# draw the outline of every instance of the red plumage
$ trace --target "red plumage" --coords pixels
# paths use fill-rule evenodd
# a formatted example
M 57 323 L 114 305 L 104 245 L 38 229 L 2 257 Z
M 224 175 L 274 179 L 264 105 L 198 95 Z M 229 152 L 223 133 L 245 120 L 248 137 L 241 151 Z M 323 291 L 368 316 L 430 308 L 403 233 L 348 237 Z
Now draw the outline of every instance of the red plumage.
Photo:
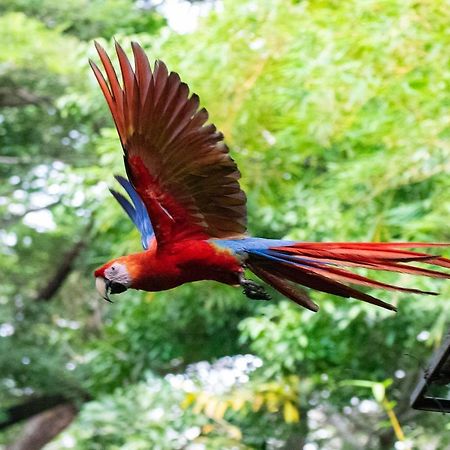
M 209 115 L 204 108 L 199 109 L 199 97 L 195 94 L 190 95 L 188 86 L 181 82 L 179 75 L 168 71 L 164 63 L 158 60 L 152 71 L 147 57 L 140 46 L 133 42 L 132 47 L 135 60 L 135 72 L 121 47 L 116 43 L 116 50 L 122 74 L 123 82 L 121 86 L 113 66 L 106 52 L 100 45 L 96 46 L 107 76 L 107 81 L 97 66 L 91 61 L 91 66 L 109 106 L 124 150 L 127 175 L 146 206 L 154 223 L 155 234 L 160 246 L 173 240 L 238 237 L 246 232 L 246 198 L 238 183 L 240 174 L 223 141 L 223 136 L 213 124 L 206 124 Z
M 134 70 L 122 48 L 115 44 L 122 77 L 121 84 L 107 53 L 100 45 L 96 45 L 106 75 L 91 61 L 91 66 L 111 111 L 124 152 L 125 167 L 130 181 L 122 179 L 121 184 L 131 196 L 134 206 L 116 191 L 112 193 L 142 233 L 145 252 L 119 257 L 96 270 L 97 287 L 104 297 L 108 298 L 108 290 L 118 293 L 130 287 L 150 291 L 170 289 L 183 283 L 206 279 L 234 285 L 241 284 L 249 298 L 268 299 L 264 289 L 243 277 L 244 269 L 248 268 L 274 288 L 300 305 L 314 311 L 318 309 L 300 285 L 343 297 L 351 297 L 395 311 L 393 306 L 349 285 L 363 286 L 420 294 L 434 293 L 380 282 L 353 272 L 347 268 L 360 268 L 395 272 L 439 278 L 449 278 L 447 273 L 418 266 L 410 263 L 423 263 L 450 268 L 450 260 L 409 249 L 442 246 L 447 244 L 405 243 L 296 243 L 247 237 L 246 232 L 246 197 L 239 185 L 240 174 L 223 141 L 223 135 L 208 120 L 208 112 L 200 104 L 198 95 L 189 93 L 189 89 L 176 73 L 168 71 L 163 62 L 157 61 L 152 69 L 141 47 L 133 42 Z
M 203 280 L 212 280 L 231 285 L 238 285 L 243 271 L 240 260 L 229 250 L 219 248 L 204 240 L 183 240 L 166 245 L 162 250 L 155 245 L 146 251 L 119 257 L 96 270 L 94 274 L 97 277 L 105 277 L 105 270 L 115 263 L 126 264 L 128 273 L 132 279 L 132 288 L 151 292 L 171 289 L 184 283 Z
M 408 264 L 412 262 L 425 263 L 443 267 L 450 267 L 450 259 L 403 249 L 407 247 L 443 247 L 449 244 L 403 243 L 313 243 L 303 242 L 284 246 L 270 247 L 268 255 L 250 255 L 249 267 L 254 273 L 280 291 L 283 288 L 288 290 L 284 294 L 301 305 L 315 311 L 319 308 L 313 303 L 305 304 L 304 293 L 298 295 L 294 287 L 289 286 L 290 282 L 296 283 L 325 292 L 344 297 L 351 297 L 395 311 L 395 307 L 374 297 L 349 286 L 343 283 L 418 294 L 436 295 L 437 293 L 398 286 L 380 282 L 347 270 L 345 267 L 356 267 L 374 270 L 388 271 L 439 278 L 450 278 L 449 274 L 435 270 L 427 269 Z

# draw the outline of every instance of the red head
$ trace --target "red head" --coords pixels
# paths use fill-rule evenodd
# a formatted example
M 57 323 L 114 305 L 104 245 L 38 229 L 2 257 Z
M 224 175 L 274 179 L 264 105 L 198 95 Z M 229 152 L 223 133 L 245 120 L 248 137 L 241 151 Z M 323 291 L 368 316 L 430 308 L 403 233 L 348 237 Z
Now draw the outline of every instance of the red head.
M 130 259 L 130 256 L 122 257 L 115 259 L 107 263 L 95 270 L 94 275 L 96 278 L 96 287 L 101 296 L 106 300 L 110 302 L 109 294 L 116 294 L 121 293 L 133 286 L 133 280 L 135 279 L 136 273 L 134 265 Z

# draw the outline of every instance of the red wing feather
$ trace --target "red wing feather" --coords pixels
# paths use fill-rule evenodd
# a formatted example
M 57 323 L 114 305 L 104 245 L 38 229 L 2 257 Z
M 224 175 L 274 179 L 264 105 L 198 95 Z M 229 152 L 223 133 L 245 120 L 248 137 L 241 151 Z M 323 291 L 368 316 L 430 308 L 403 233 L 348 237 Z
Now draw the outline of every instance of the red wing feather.
M 142 48 L 136 43 L 132 44 L 135 65 L 134 70 L 123 49 L 116 43 L 116 50 L 122 76 L 122 84 L 118 79 L 113 66 L 105 50 L 96 42 L 96 47 L 106 74 L 106 79 L 95 63 L 90 63 L 111 111 L 125 154 L 128 176 L 148 209 L 159 245 L 169 240 L 196 238 L 225 238 L 242 236 L 246 230 L 246 198 L 238 183 L 240 175 L 236 165 L 229 155 L 229 151 L 223 140 L 223 136 L 212 124 L 206 125 L 208 114 L 205 109 L 199 109 L 199 98 L 194 93 L 190 96 L 188 87 L 175 72 L 169 73 L 164 63 L 157 60 L 153 72 Z

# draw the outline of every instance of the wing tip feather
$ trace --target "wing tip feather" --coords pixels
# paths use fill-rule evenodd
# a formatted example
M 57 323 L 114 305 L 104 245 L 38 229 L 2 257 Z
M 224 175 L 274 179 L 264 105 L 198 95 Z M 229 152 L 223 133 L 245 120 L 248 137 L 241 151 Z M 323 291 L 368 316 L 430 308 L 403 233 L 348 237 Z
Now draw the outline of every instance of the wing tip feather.
M 176 111 L 181 111 L 183 128 L 177 129 L 177 142 L 168 142 L 174 147 L 173 154 L 180 150 L 182 144 L 190 149 L 197 146 L 205 149 L 222 153 L 227 153 L 222 145 L 215 149 L 215 145 L 223 139 L 223 135 L 212 125 L 205 125 L 209 118 L 206 108 L 200 108 L 200 98 L 194 93 L 190 93 L 189 86 L 181 81 L 178 72 L 168 72 L 166 64 L 160 59 L 155 60 L 153 73 L 145 51 L 137 41 L 130 42 L 134 58 L 134 70 L 132 66 L 132 57 L 128 58 L 122 47 L 114 37 L 114 45 L 119 61 L 119 66 L 116 71 L 108 54 L 100 43 L 95 40 L 94 45 L 98 53 L 101 63 L 98 67 L 91 59 L 89 63 L 101 87 L 114 119 L 125 154 L 132 153 L 135 141 L 127 141 L 131 134 L 136 132 L 143 133 L 151 125 L 155 109 L 163 109 L 163 113 L 173 110 L 167 107 L 161 108 L 162 101 L 175 101 L 180 105 Z M 222 169 L 217 174 L 227 186 L 233 181 L 230 174 L 229 178 L 230 163 L 237 172 L 234 161 L 228 163 L 218 158 L 205 158 L 199 161 L 205 166 L 215 164 Z M 242 231 L 241 221 L 231 220 L 233 231 Z M 245 195 L 242 194 L 241 214 L 245 215 Z M 132 173 L 124 160 L 130 181 L 136 178 Z M 198 194 L 199 210 L 205 206 L 202 202 L 203 196 Z M 183 91 L 174 96 L 175 85 L 179 85 L 177 89 Z M 238 189 L 239 174 L 233 178 Z M 168 131 L 166 137 L 163 132 L 161 139 L 171 136 Z M 217 172 L 213 172 L 210 176 L 215 177 Z M 143 116 L 151 118 L 143 120 Z M 224 220 L 230 218 L 223 216 Z M 210 223 L 205 219 L 205 224 Z M 159 116 L 154 120 L 160 120 Z M 190 125 L 186 126 L 186 120 Z M 123 75 L 120 82 L 119 77 Z

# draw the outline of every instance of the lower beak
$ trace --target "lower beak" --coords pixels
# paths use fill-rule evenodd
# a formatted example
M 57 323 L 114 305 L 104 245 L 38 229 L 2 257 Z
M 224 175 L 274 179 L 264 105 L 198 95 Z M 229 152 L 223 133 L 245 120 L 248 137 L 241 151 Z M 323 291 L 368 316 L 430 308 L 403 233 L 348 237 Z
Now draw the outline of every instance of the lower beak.
M 103 299 L 109 302 L 112 302 L 109 298 L 109 292 L 110 284 L 105 278 L 101 277 L 96 277 L 95 285 L 97 290 Z

